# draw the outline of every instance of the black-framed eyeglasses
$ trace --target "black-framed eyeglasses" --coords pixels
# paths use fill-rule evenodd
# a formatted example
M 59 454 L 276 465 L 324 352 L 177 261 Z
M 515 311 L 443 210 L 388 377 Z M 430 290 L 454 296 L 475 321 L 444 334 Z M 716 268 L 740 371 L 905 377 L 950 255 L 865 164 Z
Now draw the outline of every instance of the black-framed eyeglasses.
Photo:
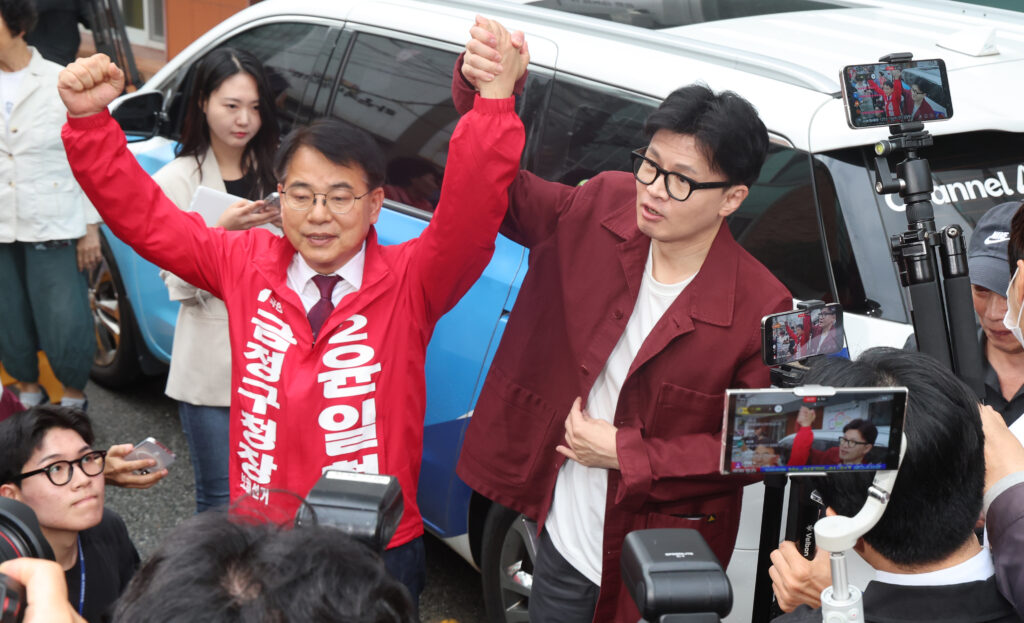
M 641 148 L 631 152 L 632 166 L 635 179 L 644 185 L 652 185 L 659 177 L 663 178 L 666 190 L 669 196 L 678 201 L 686 201 L 694 190 L 726 188 L 733 184 L 725 181 L 717 182 L 698 182 L 679 173 L 666 170 L 645 156 L 645 149 Z
M 869 445 L 869 442 L 859 441 L 854 440 L 846 437 L 840 437 L 839 440 L 840 445 L 850 446 Z
M 19 474 L 19 481 L 38 474 L 46 474 L 51 483 L 57 486 L 67 485 L 72 480 L 75 464 L 79 467 L 85 475 L 92 477 L 97 476 L 104 472 L 106 451 L 92 451 L 73 461 L 61 460 L 51 463 L 39 469 Z
M 285 205 L 292 210 L 301 211 L 307 211 L 313 207 L 317 197 L 322 197 L 326 206 L 332 213 L 344 215 L 351 211 L 356 201 L 367 196 L 373 189 L 369 190 L 361 195 L 356 195 L 348 189 L 337 189 L 327 193 L 316 193 L 304 186 L 299 186 L 281 190 L 281 195 L 285 197 Z

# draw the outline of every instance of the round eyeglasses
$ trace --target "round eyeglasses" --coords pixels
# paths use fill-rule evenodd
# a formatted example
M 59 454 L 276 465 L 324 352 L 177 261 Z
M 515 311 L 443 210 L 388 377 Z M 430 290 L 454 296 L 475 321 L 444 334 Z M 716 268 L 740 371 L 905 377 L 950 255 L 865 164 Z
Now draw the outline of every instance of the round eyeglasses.
M 46 474 L 51 483 L 57 486 L 63 486 L 69 483 L 73 476 L 75 464 L 79 467 L 85 475 L 92 477 L 97 476 L 103 473 L 105 466 L 105 459 L 106 451 L 92 451 L 73 461 L 61 460 L 49 464 L 43 468 L 19 474 L 19 481 L 38 474 Z
M 334 190 L 329 193 L 316 193 L 304 186 L 299 186 L 281 190 L 281 194 L 285 199 L 285 205 L 292 210 L 301 211 L 306 211 L 312 208 L 316 202 L 316 197 L 323 197 L 324 204 L 332 213 L 344 215 L 351 211 L 356 201 L 365 197 L 373 190 L 371 189 L 359 196 L 346 189 L 340 189 Z
M 659 177 L 663 177 L 666 190 L 669 196 L 678 201 L 686 201 L 695 190 L 725 188 L 731 186 L 730 182 L 725 181 L 717 182 L 697 182 L 679 173 L 666 170 L 645 156 L 645 149 L 638 149 L 631 152 L 632 166 L 635 179 L 645 185 L 650 185 L 656 182 Z

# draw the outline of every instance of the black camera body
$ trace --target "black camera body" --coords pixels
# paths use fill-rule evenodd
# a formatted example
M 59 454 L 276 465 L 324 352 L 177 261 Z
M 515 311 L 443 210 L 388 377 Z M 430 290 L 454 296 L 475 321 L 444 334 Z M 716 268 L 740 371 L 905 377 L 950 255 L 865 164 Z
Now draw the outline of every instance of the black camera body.
M 630 532 L 625 539 L 621 561 L 622 578 L 645 621 L 664 623 L 717 623 L 731 611 L 733 598 L 732 590 L 725 572 L 699 532 L 691 529 L 649 529 Z
M 16 500 L 0 496 L 0 562 L 22 557 L 38 558 L 51 560 L 55 559 L 52 549 L 42 532 L 35 514 L 28 506 Z M 25 589 L 20 583 L 0 573 L 0 623 L 17 623 L 22 620 L 26 606 Z
M 340 529 L 353 538 L 367 545 L 376 552 L 383 552 L 397 529 L 404 507 L 400 485 L 394 476 L 356 473 L 337 470 L 326 470 L 307 495 L 305 504 L 300 507 L 295 519 L 295 526 L 324 525 Z

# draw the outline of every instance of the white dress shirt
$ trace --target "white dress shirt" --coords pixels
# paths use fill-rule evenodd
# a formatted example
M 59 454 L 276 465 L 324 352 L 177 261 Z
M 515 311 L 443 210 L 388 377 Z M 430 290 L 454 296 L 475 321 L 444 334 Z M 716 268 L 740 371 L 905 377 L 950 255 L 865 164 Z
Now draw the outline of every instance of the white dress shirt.
M 310 268 L 300 254 L 296 252 L 287 270 L 287 286 L 298 294 L 307 313 L 320 299 L 320 293 L 312 278 L 320 273 Z M 336 284 L 332 292 L 332 303 L 335 307 L 343 297 L 356 291 L 361 287 L 365 258 L 365 240 L 358 253 L 345 264 L 330 275 L 339 275 L 343 280 Z

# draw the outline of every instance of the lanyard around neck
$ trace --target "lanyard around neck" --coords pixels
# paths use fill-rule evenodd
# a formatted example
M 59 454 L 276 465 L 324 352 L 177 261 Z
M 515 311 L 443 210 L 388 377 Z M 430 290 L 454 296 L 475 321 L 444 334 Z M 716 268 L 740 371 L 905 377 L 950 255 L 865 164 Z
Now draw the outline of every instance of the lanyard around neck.
M 86 588 L 86 577 L 84 556 L 80 536 L 77 536 L 78 557 L 80 568 L 80 587 L 78 611 L 79 615 L 83 616 L 85 588 Z

